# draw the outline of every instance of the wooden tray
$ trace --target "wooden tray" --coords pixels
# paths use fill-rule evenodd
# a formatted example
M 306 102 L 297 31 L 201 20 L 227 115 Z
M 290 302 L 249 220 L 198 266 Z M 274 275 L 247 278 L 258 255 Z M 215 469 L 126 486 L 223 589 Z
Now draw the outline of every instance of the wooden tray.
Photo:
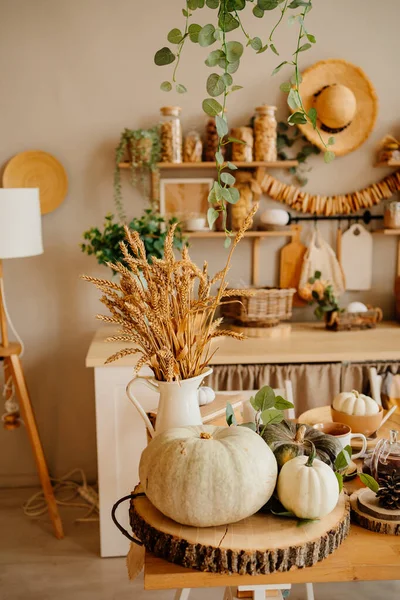
M 144 495 L 131 501 L 130 512 L 130 521 L 133 532 L 144 544 L 147 550 L 157 556 L 185 567 L 213 573 L 266 574 L 311 566 L 331 554 L 348 535 L 350 523 L 350 506 L 348 496 L 342 492 L 337 506 L 331 513 L 322 519 L 299 527 L 297 520 L 277 517 L 270 514 L 258 513 L 237 523 L 219 527 L 197 528 L 180 525 L 160 513 Z M 139 485 L 134 492 L 142 491 Z

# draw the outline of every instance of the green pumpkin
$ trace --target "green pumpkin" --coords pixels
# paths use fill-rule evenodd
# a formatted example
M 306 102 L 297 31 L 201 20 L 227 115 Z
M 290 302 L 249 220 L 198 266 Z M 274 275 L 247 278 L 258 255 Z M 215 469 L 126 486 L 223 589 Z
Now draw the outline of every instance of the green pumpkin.
M 340 443 L 335 437 L 323 433 L 306 424 L 301 424 L 283 420 L 281 423 L 268 425 L 263 433 L 263 437 L 266 442 L 274 453 L 278 464 L 279 470 L 288 461 L 300 455 L 310 455 L 312 446 L 309 442 L 314 444 L 318 458 L 333 468 L 336 457 L 342 449 Z

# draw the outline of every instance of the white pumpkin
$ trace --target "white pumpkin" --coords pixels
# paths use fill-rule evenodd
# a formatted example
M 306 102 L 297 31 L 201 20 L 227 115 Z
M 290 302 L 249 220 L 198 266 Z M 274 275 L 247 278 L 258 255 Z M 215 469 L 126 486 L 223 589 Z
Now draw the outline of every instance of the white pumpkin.
M 295 457 L 284 464 L 278 477 L 277 492 L 279 500 L 286 510 L 291 512 L 299 518 L 306 519 L 316 519 L 324 517 L 336 507 L 339 497 L 339 485 L 334 472 L 327 464 L 314 457 L 315 453 L 309 457 L 305 456 Z
M 334 398 L 332 406 L 337 411 L 350 415 L 363 416 L 377 414 L 379 411 L 379 406 L 372 398 L 360 393 L 353 389 L 351 392 L 344 392 L 339 394 Z
M 214 401 L 215 399 L 215 393 L 213 389 L 207 386 L 201 386 L 198 391 L 198 394 L 199 406 L 203 406 L 208 404 Z
M 361 302 L 357 301 L 355 301 L 348 304 L 347 308 L 347 312 L 352 313 L 356 313 L 367 312 L 368 310 L 367 306 Z
M 245 427 L 218 427 L 205 425 L 169 429 L 155 437 L 142 453 L 139 468 L 140 481 L 149 500 L 163 514 L 182 524 L 200 527 L 214 526 L 236 522 L 257 512 L 270 498 L 276 485 L 277 465 L 274 455 L 262 438 L 253 431 Z

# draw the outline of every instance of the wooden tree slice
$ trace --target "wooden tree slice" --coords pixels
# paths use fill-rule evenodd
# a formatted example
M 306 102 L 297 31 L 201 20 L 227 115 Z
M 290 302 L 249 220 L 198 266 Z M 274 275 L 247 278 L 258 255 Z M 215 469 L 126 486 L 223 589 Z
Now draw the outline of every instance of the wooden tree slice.
M 325 558 L 337 548 L 348 535 L 350 523 L 350 507 L 347 495 L 341 494 L 338 504 L 332 513 L 320 520 L 299 526 L 296 519 L 282 518 L 269 514 L 259 513 L 237 523 L 218 527 L 198 528 L 181 525 L 162 515 L 145 496 L 138 497 L 131 501 L 130 512 L 130 523 L 135 536 L 143 542 L 147 550 L 164 559 L 188 568 L 217 573 L 266 574 L 311 566 Z M 136 488 L 135 492 L 139 492 L 141 488 Z
M 400 516 L 399 511 L 391 511 L 380 508 L 376 499 L 371 498 L 370 494 L 374 496 L 373 492 L 367 489 L 363 488 L 353 493 L 350 498 L 351 508 L 351 515 L 354 521 L 365 529 L 379 533 L 391 535 L 400 535 Z M 397 513 L 397 520 L 393 519 L 394 514 L 389 517 L 388 513 Z

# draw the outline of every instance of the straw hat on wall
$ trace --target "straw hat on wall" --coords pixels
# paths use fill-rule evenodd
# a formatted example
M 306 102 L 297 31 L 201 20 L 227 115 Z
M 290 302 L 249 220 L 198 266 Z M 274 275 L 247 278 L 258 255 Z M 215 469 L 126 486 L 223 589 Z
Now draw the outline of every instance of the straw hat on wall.
M 300 87 L 300 92 L 305 110 L 308 112 L 310 108 L 315 107 L 318 113 L 317 124 L 325 144 L 332 135 L 335 139 L 335 143 L 332 148 L 336 155 L 340 156 L 353 151 L 366 141 L 373 129 L 377 115 L 378 103 L 375 91 L 370 81 L 360 68 L 346 61 L 337 58 L 318 62 L 303 72 Z M 309 124 L 298 126 L 311 143 L 324 150 L 324 148 L 317 131 Z

